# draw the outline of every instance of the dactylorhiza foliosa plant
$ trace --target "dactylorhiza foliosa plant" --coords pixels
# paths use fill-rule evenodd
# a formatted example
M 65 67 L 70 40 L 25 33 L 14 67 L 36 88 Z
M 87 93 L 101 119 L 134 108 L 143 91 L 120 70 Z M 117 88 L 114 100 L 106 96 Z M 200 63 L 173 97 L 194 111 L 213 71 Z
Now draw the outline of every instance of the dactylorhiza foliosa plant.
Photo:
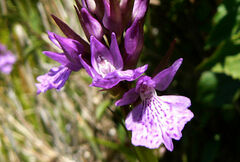
M 190 99 L 184 96 L 168 95 L 158 96 L 156 91 L 165 91 L 172 81 L 183 60 L 181 57 L 169 67 L 161 71 L 153 77 L 144 75 L 144 73 L 147 69 L 148 65 L 136 67 L 143 45 L 143 28 L 144 20 L 149 4 L 149 0 L 84 0 L 80 2 L 76 0 L 75 9 L 82 27 L 90 44 L 82 38 L 76 33 L 65 23 L 55 16 L 52 16 L 55 21 L 66 37 L 63 37 L 51 32 L 48 32 L 49 39 L 53 42 L 53 44 L 62 50 L 62 53 L 58 53 L 49 51 L 42 52 L 50 58 L 60 63 L 60 66 L 54 67 L 46 74 L 37 77 L 38 82 L 36 85 L 38 94 L 51 89 L 55 89 L 60 90 L 68 79 L 71 73 L 81 70 L 85 70 L 93 80 L 90 86 L 99 87 L 110 93 L 114 88 L 119 93 L 120 99 L 115 102 L 115 106 L 123 106 L 123 110 L 128 104 L 132 109 L 125 118 L 125 125 L 126 129 L 132 132 L 131 141 L 134 146 L 143 146 L 152 149 L 159 148 L 162 143 L 169 151 L 173 151 L 173 144 L 172 139 L 178 140 L 183 136 L 181 132 L 187 122 L 193 118 L 193 113 L 188 109 L 191 105 Z

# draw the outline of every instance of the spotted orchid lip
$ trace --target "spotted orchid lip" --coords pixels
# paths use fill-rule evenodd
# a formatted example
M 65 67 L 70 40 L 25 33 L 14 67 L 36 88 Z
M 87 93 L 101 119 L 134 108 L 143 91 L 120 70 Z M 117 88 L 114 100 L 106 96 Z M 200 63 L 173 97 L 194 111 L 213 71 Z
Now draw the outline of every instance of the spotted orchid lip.
M 193 118 L 193 114 L 188 108 L 191 104 L 190 100 L 186 97 L 182 96 L 161 96 L 153 95 L 152 97 L 144 100 L 129 113 L 125 121 L 126 129 L 132 131 L 132 144 L 136 146 L 144 146 L 153 149 L 158 148 L 163 143 L 169 151 L 173 151 L 173 146 L 172 139 L 179 140 L 183 134 L 181 132 L 187 122 Z

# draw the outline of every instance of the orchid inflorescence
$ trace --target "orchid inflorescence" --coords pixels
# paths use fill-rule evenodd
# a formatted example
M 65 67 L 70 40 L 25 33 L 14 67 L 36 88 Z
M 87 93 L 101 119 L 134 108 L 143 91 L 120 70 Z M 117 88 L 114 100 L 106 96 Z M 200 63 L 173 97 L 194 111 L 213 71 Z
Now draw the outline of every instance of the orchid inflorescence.
M 188 97 L 172 95 L 158 96 L 155 90 L 164 91 L 169 86 L 181 64 L 183 59 L 181 58 L 177 60 L 169 67 L 160 72 L 152 78 L 143 74 L 147 69 L 148 65 L 136 67 L 143 45 L 143 27 L 145 15 L 147 11 L 149 0 L 81 0 L 81 4 L 78 0 L 75 0 L 76 4 L 74 7 L 78 16 L 80 23 L 89 42 L 89 43 L 82 38 L 76 33 L 65 23 L 55 16 L 52 16 L 55 21 L 66 37 L 63 37 L 51 32 L 48 32 L 49 39 L 59 48 L 64 52 L 58 53 L 47 51 L 43 51 L 45 55 L 61 64 L 59 67 L 52 68 L 48 73 L 37 78 L 39 82 L 36 85 L 38 94 L 54 88 L 60 90 L 68 79 L 72 71 L 76 72 L 84 68 L 92 79 L 92 84 L 89 86 L 99 87 L 109 92 L 114 88 L 122 89 L 118 92 L 123 96 L 114 104 L 117 106 L 132 105 L 136 105 L 128 115 L 125 121 L 126 129 L 132 132 L 132 144 L 136 146 L 144 146 L 151 149 L 157 148 L 163 143 L 169 151 L 173 151 L 173 146 L 172 139 L 179 140 L 182 136 L 181 132 L 185 124 L 193 118 L 193 114 L 188 108 L 192 104 Z M 121 88 L 122 84 L 136 81 L 136 87 Z M 124 88 L 125 92 L 121 93 Z

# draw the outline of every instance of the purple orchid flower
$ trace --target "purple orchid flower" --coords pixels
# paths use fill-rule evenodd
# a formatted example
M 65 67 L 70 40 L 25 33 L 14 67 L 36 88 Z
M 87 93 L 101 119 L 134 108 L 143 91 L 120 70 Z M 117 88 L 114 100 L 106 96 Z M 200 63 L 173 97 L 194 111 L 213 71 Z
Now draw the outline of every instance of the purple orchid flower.
M 183 134 L 181 132 L 184 127 L 186 123 L 192 119 L 194 115 L 188 108 L 192 104 L 189 98 L 183 96 L 169 95 L 161 96 L 157 96 L 155 89 L 160 91 L 164 91 L 169 85 L 182 62 L 182 58 L 181 58 L 175 61 L 173 65 L 157 74 L 155 77 L 151 78 L 147 76 L 143 76 L 139 78 L 137 82 L 136 87 L 131 89 L 123 95 L 122 99 L 118 100 L 115 104 L 119 106 L 127 105 L 135 102 L 140 96 L 142 102 L 133 109 L 128 115 L 125 121 L 126 127 L 127 129 L 132 131 L 132 144 L 136 146 L 144 146 L 153 149 L 157 148 L 163 143 L 169 151 L 173 151 L 173 146 L 172 139 L 179 140 Z
M 133 70 L 127 70 L 123 71 L 123 61 L 119 49 L 115 33 L 112 33 L 111 38 L 111 40 L 110 49 L 108 49 L 99 41 L 94 37 L 92 35 L 90 39 L 91 57 L 91 65 L 88 64 L 85 60 L 81 58 L 80 60 L 83 66 L 86 70 L 88 73 L 93 79 L 91 86 L 100 87 L 105 89 L 109 89 L 113 87 L 123 80 L 132 81 L 136 79 L 146 71 L 147 67 L 147 65 L 137 68 Z
M 7 50 L 5 46 L 1 44 L 0 45 L 0 71 L 5 74 L 9 74 L 11 73 L 13 64 L 16 62 L 16 57 L 13 55 L 11 51 Z
M 79 57 L 80 54 L 84 53 L 84 46 L 77 41 L 72 39 L 62 37 L 54 33 L 50 32 L 48 32 L 49 38 L 56 46 L 63 50 L 63 53 L 57 53 L 49 51 L 44 51 L 43 53 L 50 58 L 60 63 L 61 64 L 59 67 L 55 67 L 51 69 L 48 73 L 40 76 L 36 79 L 41 83 L 36 83 L 37 90 L 37 94 L 42 93 L 40 92 L 45 92 L 50 89 L 54 88 L 58 90 L 59 90 L 63 87 L 65 83 L 72 71 L 79 71 L 82 67 Z

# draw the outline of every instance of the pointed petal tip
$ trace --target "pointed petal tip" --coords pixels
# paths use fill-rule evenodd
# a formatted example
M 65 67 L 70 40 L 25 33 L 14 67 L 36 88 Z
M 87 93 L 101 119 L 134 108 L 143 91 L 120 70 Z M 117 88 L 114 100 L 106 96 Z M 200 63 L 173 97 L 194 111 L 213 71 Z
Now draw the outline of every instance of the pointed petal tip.
M 63 22 L 60 20 L 61 19 L 56 16 L 52 14 L 51 15 L 51 16 L 57 24 L 58 21 L 60 21 Z
M 89 14 L 88 10 L 85 8 L 81 8 L 80 12 L 85 14 Z
M 54 18 L 52 19 L 57 18 L 54 14 L 51 14 L 51 17 Z
M 178 62 L 182 64 L 183 60 L 183 58 L 179 58 L 176 62 Z
M 147 64 L 143 66 L 144 72 L 147 70 L 148 66 L 148 64 Z
M 119 100 L 115 102 L 115 106 L 119 107 L 120 100 Z
M 181 65 L 183 61 L 183 58 L 179 58 L 179 59 L 175 61 L 171 67 L 172 67 L 177 71 Z
M 111 38 L 114 39 L 116 39 L 116 35 L 113 31 L 111 34 Z
M 47 34 L 50 35 L 54 35 L 56 33 L 49 31 L 47 31 Z
M 90 44 L 93 40 L 94 42 L 96 38 L 94 36 L 90 36 Z
M 43 51 L 41 52 L 45 55 L 48 55 L 46 54 L 50 51 Z

